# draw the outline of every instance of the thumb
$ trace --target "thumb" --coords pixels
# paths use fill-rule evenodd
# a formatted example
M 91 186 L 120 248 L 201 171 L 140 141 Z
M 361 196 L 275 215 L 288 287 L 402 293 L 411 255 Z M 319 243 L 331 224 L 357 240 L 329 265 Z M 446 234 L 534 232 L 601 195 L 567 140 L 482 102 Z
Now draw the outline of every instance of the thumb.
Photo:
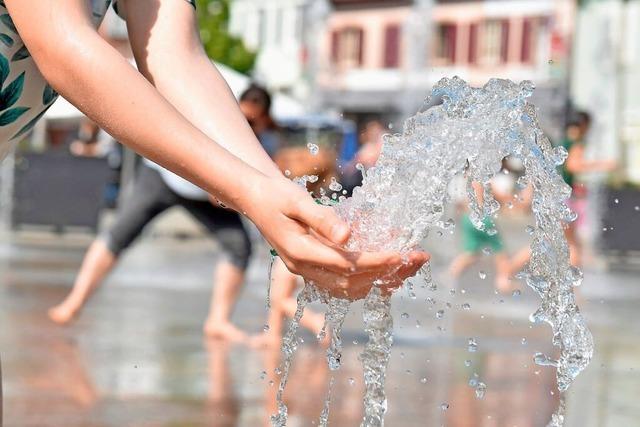
M 336 245 L 342 245 L 346 243 L 349 237 L 350 233 L 349 227 L 344 221 L 340 219 L 332 208 L 316 204 L 311 198 L 308 198 L 298 204 L 293 216 L 299 221 L 306 225 L 318 234 Z

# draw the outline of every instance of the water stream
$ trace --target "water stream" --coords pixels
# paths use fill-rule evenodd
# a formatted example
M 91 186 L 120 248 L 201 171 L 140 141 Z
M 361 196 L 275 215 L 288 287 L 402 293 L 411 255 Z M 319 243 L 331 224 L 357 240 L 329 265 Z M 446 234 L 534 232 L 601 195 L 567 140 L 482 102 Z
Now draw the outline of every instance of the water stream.
M 577 217 L 564 203 L 572 191 L 558 173 L 557 168 L 567 157 L 566 149 L 552 146 L 538 124 L 535 107 L 527 101 L 534 91 L 533 83 L 527 81 L 517 84 L 507 80 L 492 79 L 483 88 L 472 88 L 458 77 L 442 80 L 436 85 L 422 110 L 405 121 L 402 134 L 387 135 L 377 165 L 365 172 L 362 186 L 354 190 L 353 196 L 336 205 L 336 212 L 351 225 L 353 231 L 347 249 L 368 251 L 391 250 L 406 252 L 416 248 L 433 229 L 448 227 L 449 222 L 443 220 L 448 185 L 456 175 L 466 176 L 471 220 L 478 229 L 484 228 L 488 218 L 496 217 L 500 204 L 492 197 L 489 180 L 500 171 L 503 158 L 512 156 L 522 160 L 526 173 L 517 183 L 521 187 L 531 184 L 534 193 L 532 204 L 535 226 L 531 232 L 531 260 L 519 277 L 541 297 L 540 307 L 530 316 L 533 322 L 551 325 L 554 345 L 560 350 L 558 359 L 539 354 L 534 355 L 537 363 L 555 368 L 559 392 L 565 392 L 579 373 L 589 364 L 593 353 L 593 339 L 576 304 L 573 288 L 582 282 L 582 272 L 569 264 L 569 251 L 562 226 Z M 364 370 L 365 389 L 363 427 L 383 426 L 387 403 L 384 387 L 386 370 L 392 344 L 393 323 L 390 297 L 382 294 L 376 283 L 366 297 L 363 312 L 364 328 L 369 338 L 360 357 Z M 327 304 L 326 327 L 332 339 L 327 355 L 329 366 L 334 371 L 340 368 L 341 348 L 340 330 L 350 306 L 350 301 L 330 297 L 308 281 L 298 297 L 298 311 L 283 341 L 282 375 L 278 396 L 278 413 L 271 418 L 273 426 L 286 426 L 287 410 L 281 398 L 297 342 L 295 334 L 305 306 L 317 300 Z M 549 425 L 555 427 L 564 424 L 564 398 Z M 484 189 L 482 200 L 478 199 L 473 183 L 481 183 Z M 321 416 L 319 425 L 326 425 L 328 409 Z M 433 287 L 428 274 L 426 282 Z

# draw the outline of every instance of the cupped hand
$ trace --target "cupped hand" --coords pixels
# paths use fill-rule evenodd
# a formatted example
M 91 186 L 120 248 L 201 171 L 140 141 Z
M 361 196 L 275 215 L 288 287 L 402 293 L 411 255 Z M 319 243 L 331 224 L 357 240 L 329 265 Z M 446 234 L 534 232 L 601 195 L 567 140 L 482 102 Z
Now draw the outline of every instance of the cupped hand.
M 428 254 L 418 251 L 402 255 L 397 252 L 352 252 L 341 249 L 351 235 L 347 224 L 342 221 L 330 207 L 317 205 L 308 193 L 301 187 L 284 178 L 265 178 L 253 187 L 249 205 L 243 207 L 243 211 L 254 222 L 268 242 L 271 244 L 290 271 L 303 277 L 337 297 L 352 299 L 359 299 L 365 297 L 374 282 L 378 281 L 388 290 L 399 287 L 406 278 L 414 275 L 429 258 Z

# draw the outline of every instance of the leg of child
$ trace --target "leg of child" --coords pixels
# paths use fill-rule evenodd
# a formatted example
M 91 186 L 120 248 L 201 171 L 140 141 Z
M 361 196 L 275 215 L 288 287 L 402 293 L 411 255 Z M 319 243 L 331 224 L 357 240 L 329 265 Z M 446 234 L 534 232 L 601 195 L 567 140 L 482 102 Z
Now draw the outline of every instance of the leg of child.
M 468 268 L 476 262 L 477 257 L 474 253 L 464 252 L 456 257 L 451 263 L 448 269 L 449 275 L 455 279 L 461 276 L 467 268 Z
M 510 275 L 514 275 L 518 273 L 523 270 L 525 266 L 529 261 L 531 257 L 531 250 L 529 246 L 526 246 L 521 249 L 517 251 L 515 255 L 511 258 L 510 267 Z
M 98 239 L 92 243 L 83 261 L 81 268 L 71 291 L 62 303 L 51 308 L 48 312 L 50 319 L 59 324 L 65 324 L 71 321 L 79 312 L 93 292 L 97 289 L 104 279 L 116 264 L 117 258 L 102 240 Z
M 92 294 L 100 285 L 111 270 L 115 267 L 118 257 L 142 232 L 145 226 L 171 205 L 171 200 L 166 200 L 166 187 L 157 171 L 143 165 L 139 170 L 133 185 L 119 209 L 113 224 L 104 236 L 94 241 L 86 254 L 72 290 L 62 303 L 52 308 L 48 313 L 50 318 L 55 322 L 61 324 L 67 323 L 74 318 Z
M 234 264 L 226 260 L 222 260 L 218 265 L 214 274 L 214 280 L 212 296 L 210 306 L 210 312 L 204 326 L 204 334 L 211 338 L 223 339 L 235 342 L 241 342 L 246 341 L 247 337 L 245 333 L 232 324 L 230 318 L 238 295 L 244 280 L 244 272 Z
M 268 330 L 263 334 L 257 337 L 252 340 L 252 346 L 261 347 L 279 346 L 281 342 L 285 318 L 292 318 L 295 314 L 297 306 L 295 297 L 293 296 L 298 283 L 298 277 L 287 270 L 283 262 L 278 259 L 273 266 L 270 298 L 271 306 L 268 317 Z M 313 312 L 307 308 L 301 320 L 300 324 L 315 334 L 319 333 L 324 323 L 324 316 Z
M 495 254 L 496 278 L 495 286 L 498 291 L 502 293 L 506 293 L 510 291 L 512 287 L 510 282 L 511 264 L 507 254 L 503 252 L 498 252 L 500 253 Z

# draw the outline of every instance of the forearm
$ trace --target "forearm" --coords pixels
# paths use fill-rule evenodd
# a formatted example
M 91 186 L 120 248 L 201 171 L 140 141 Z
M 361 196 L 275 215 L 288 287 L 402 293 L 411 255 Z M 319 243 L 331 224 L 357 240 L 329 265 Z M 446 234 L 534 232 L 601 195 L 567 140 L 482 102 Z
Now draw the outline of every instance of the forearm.
M 198 35 L 193 10 L 180 2 L 161 2 L 151 6 L 148 0 L 127 1 L 127 10 L 129 35 L 139 69 L 154 85 L 163 96 L 170 102 L 192 123 L 216 142 L 247 163 L 268 176 L 282 176 L 281 172 L 263 149 L 238 107 L 236 99 L 222 76 L 205 53 Z M 155 13 L 148 13 L 153 8 Z

